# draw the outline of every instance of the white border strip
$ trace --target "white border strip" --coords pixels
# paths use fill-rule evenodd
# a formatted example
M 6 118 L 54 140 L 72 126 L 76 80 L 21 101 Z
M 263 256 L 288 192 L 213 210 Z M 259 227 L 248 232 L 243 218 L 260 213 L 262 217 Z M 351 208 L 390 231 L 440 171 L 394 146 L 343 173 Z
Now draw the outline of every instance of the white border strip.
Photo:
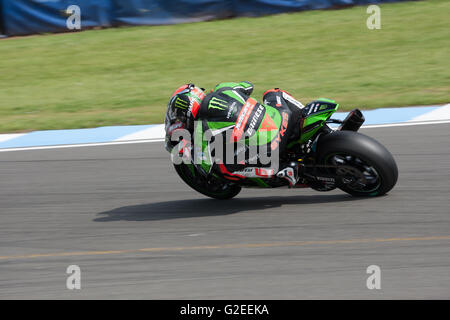
M 3 152 L 26 151 L 35 150 L 60 149 L 66 148 L 87 147 L 118 145 L 131 144 L 148 143 L 161 142 L 165 140 L 164 138 L 159 138 L 155 139 L 151 139 L 126 141 L 117 141 L 101 143 L 79 144 L 66 145 L 46 146 L 32 147 L 14 148 L 0 149 L 0 153 Z M 414 122 L 410 122 L 391 124 L 372 125 L 362 126 L 361 129 L 382 128 L 391 127 L 412 126 L 421 125 L 444 124 L 450 123 L 450 120 L 443 120 L 441 121 L 432 121 Z
M 448 104 L 434 110 L 415 117 L 409 121 L 435 121 L 440 119 L 441 120 L 449 120 L 450 118 L 450 104 Z
M 163 141 L 165 133 L 163 124 L 153 125 L 146 129 L 137 130 L 136 132 L 128 134 L 111 141 L 87 143 L 79 143 L 55 145 L 34 146 L 22 147 L 19 146 L 11 148 L 0 148 L 0 152 L 16 151 L 33 150 L 52 149 L 76 147 L 81 147 L 102 146 L 118 144 L 142 143 Z M 381 124 L 366 125 L 361 128 L 378 128 L 417 125 L 436 124 L 445 123 L 449 123 L 450 119 L 450 104 L 447 104 L 440 107 L 434 108 L 432 111 L 426 112 L 419 116 L 413 118 L 404 122 Z M 0 143 L 15 139 L 28 134 L 26 133 L 21 133 L 17 134 L 0 134 Z M 329 125 L 333 128 L 338 127 L 333 125 Z
M 161 142 L 166 140 L 164 139 L 147 139 L 143 140 L 121 141 L 116 141 L 100 143 L 77 144 L 64 145 L 46 146 L 28 147 L 12 148 L 0 149 L 0 152 L 27 151 L 32 150 L 60 149 L 65 148 L 88 147 L 115 145 L 134 144 L 144 143 Z
M 0 143 L 2 142 L 6 142 L 6 141 L 20 137 L 25 135 L 28 133 L 23 133 L 21 134 L 0 134 Z

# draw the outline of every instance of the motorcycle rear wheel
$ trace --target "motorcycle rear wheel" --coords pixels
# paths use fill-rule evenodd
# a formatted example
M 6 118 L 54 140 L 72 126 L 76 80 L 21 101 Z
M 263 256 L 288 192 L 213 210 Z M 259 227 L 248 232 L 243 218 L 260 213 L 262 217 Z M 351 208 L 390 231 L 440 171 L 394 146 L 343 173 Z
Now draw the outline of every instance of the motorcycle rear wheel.
M 325 170 L 329 173 L 337 176 L 339 180 L 339 188 L 344 191 L 354 196 L 364 196 L 369 197 L 382 196 L 391 190 L 395 185 L 398 179 L 398 169 L 395 161 L 391 153 L 382 145 L 374 139 L 357 132 L 347 131 L 335 131 L 322 137 L 319 141 L 317 147 L 317 155 L 316 160 L 318 164 L 328 166 L 333 166 L 333 168 Z M 349 168 L 356 169 L 352 172 Z M 340 164 L 343 168 L 338 168 Z

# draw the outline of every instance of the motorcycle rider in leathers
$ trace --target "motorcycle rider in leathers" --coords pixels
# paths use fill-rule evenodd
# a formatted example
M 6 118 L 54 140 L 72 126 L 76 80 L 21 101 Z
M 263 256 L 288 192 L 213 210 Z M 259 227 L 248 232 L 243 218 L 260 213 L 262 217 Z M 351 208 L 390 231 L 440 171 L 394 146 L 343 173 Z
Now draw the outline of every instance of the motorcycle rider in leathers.
M 251 97 L 254 87 L 250 82 L 245 81 L 240 83 L 231 82 L 219 83 L 208 95 L 202 89 L 192 84 L 183 85 L 175 91 L 169 102 L 165 120 L 166 134 L 166 149 L 171 152 L 175 145 L 186 153 L 199 171 L 204 175 L 214 172 L 231 181 L 236 181 L 250 177 L 262 177 L 269 178 L 275 175 L 288 181 L 290 186 L 294 186 L 298 180 L 297 166 L 286 163 L 267 163 L 262 161 L 259 153 L 251 154 L 249 145 L 255 145 L 259 148 L 263 146 L 266 153 L 270 156 L 284 154 L 288 143 L 299 139 L 301 114 L 304 106 L 285 91 L 277 88 L 266 91 L 263 96 L 263 104 Z M 219 141 L 218 136 L 222 139 L 224 147 L 234 145 L 232 159 L 211 152 L 211 143 Z M 173 132 L 180 129 L 187 129 L 193 138 L 194 143 L 187 143 L 183 140 L 181 145 L 177 139 L 172 139 Z M 204 135 L 209 130 L 210 138 L 197 143 L 196 136 Z

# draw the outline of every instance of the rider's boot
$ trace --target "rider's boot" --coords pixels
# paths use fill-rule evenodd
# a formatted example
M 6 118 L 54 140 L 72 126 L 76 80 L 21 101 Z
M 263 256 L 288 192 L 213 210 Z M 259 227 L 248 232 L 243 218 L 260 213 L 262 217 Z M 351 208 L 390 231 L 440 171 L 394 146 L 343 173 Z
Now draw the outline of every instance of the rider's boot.
M 289 183 L 290 188 L 294 187 L 297 183 L 299 179 L 298 174 L 298 168 L 297 164 L 291 162 L 288 166 L 283 169 L 279 171 L 276 175 L 277 177 L 286 179 Z

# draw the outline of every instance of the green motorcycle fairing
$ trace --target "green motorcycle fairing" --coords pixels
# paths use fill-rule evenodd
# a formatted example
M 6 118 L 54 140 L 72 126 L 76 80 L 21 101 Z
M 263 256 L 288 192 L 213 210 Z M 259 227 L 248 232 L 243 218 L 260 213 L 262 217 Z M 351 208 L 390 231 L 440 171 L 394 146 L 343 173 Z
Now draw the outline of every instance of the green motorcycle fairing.
M 319 130 L 323 127 L 327 120 L 338 110 L 339 106 L 334 100 L 324 98 L 320 98 L 307 104 L 302 111 L 301 128 L 301 132 L 299 140 L 294 141 L 287 145 L 290 147 L 296 144 L 301 144 L 305 143 L 313 137 L 314 137 Z

